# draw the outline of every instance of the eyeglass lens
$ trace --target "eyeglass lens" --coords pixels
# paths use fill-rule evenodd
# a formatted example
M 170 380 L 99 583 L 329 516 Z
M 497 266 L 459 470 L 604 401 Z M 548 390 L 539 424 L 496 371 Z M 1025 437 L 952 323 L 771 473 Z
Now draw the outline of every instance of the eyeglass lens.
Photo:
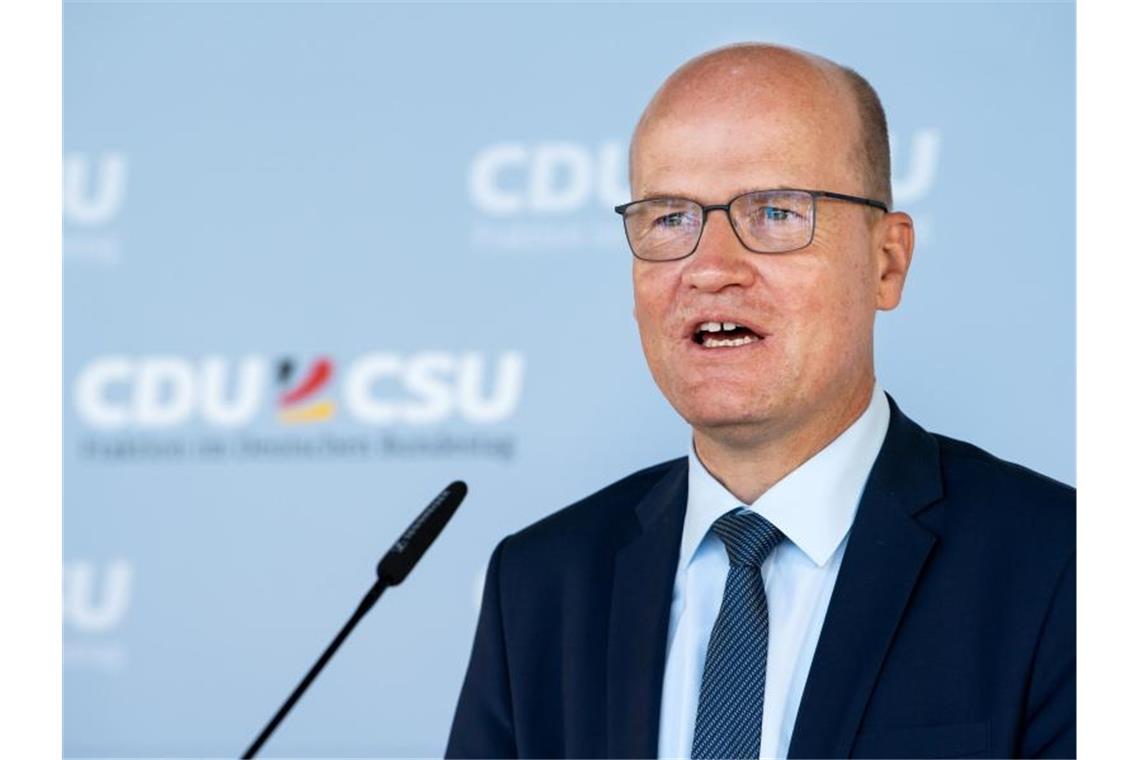
M 792 251 L 807 246 L 812 240 L 814 199 L 809 192 L 773 190 L 745 194 L 734 199 L 729 206 L 729 214 L 734 230 L 746 248 L 756 252 L 776 253 Z M 686 257 L 697 248 L 705 217 L 700 204 L 687 199 L 659 198 L 634 203 L 625 210 L 624 221 L 627 237 L 634 254 L 639 258 L 656 261 L 672 260 Z

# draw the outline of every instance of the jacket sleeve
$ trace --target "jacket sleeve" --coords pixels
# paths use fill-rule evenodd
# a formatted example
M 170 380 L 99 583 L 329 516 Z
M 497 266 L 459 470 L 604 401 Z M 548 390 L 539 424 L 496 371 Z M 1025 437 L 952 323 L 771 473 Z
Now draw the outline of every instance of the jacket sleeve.
M 507 539 L 503 539 L 492 554 L 485 579 L 482 603 L 470 661 L 460 695 L 445 754 L 446 758 L 515 758 L 518 754 L 516 745 L 500 594 L 500 568 L 502 551 Z
M 1059 581 L 1041 631 L 1028 690 L 1020 753 L 1022 757 L 1076 758 L 1076 586 L 1075 581 L 1076 563 L 1075 554 L 1070 556 Z

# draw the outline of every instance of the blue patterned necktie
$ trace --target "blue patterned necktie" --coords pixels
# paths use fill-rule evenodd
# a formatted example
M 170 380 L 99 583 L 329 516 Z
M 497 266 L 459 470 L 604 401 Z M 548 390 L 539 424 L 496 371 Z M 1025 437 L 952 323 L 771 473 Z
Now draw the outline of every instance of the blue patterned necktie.
M 742 507 L 720 517 L 711 527 L 727 548 L 730 566 L 721 606 L 710 637 L 700 691 L 691 757 L 695 760 L 713 758 L 754 759 L 759 757 L 768 643 L 768 610 L 760 566 L 784 536 L 777 528 L 758 514 Z

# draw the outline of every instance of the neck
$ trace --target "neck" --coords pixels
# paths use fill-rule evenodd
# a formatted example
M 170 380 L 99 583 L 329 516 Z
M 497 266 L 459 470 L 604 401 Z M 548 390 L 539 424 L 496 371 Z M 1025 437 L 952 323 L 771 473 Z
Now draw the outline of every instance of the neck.
M 842 403 L 812 417 L 808 424 L 799 425 L 779 434 L 766 433 L 752 437 L 743 437 L 738 434 L 726 435 L 714 430 L 693 429 L 694 448 L 700 461 L 713 477 L 744 504 L 752 504 L 771 487 L 827 446 L 856 421 L 868 407 L 874 387 L 873 377 Z

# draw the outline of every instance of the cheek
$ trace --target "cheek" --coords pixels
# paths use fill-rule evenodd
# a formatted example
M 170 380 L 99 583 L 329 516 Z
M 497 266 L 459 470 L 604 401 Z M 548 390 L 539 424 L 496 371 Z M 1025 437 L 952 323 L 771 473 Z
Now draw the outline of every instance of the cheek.
M 652 313 L 651 301 L 643 290 L 635 288 L 634 297 L 634 309 L 633 313 L 637 326 L 638 330 L 643 342 L 647 344 L 647 339 L 651 332 L 650 326 L 655 323 Z
M 845 355 L 857 350 L 862 334 L 868 333 L 875 307 L 874 278 L 869 266 L 858 266 L 851 262 L 836 262 L 832 259 L 819 258 L 804 262 L 802 266 L 784 272 L 780 282 L 772 290 L 776 311 L 785 317 L 784 327 L 788 335 L 787 350 L 792 358 L 805 359 L 812 356 L 830 356 L 838 360 Z
M 669 272 L 663 271 L 662 265 L 650 268 L 639 263 L 634 266 L 633 277 L 634 315 L 643 338 L 663 329 L 671 302 L 674 287 L 673 278 L 668 277 Z
M 656 376 L 664 354 L 665 344 L 663 336 L 663 318 L 659 300 L 653 298 L 653 294 L 642 289 L 635 289 L 634 300 L 634 316 L 643 353 L 652 373 Z

